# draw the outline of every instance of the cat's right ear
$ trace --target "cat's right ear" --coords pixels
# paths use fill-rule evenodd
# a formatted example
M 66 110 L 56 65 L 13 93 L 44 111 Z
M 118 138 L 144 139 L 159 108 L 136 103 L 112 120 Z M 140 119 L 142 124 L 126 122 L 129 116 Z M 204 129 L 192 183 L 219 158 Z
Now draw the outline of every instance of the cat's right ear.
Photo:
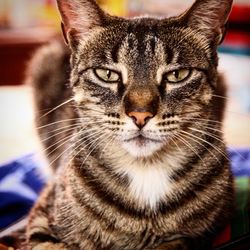
M 62 21 L 62 29 L 65 40 L 67 44 L 76 42 L 82 37 L 86 36 L 87 34 L 92 28 L 104 25 L 107 16 L 104 12 L 98 5 L 95 0 L 57 0 L 57 4 L 61 15 Z
M 201 33 L 211 41 L 215 41 L 217 45 L 221 43 L 224 37 L 225 32 L 226 28 L 226 24 L 232 7 L 233 0 L 196 0 L 190 9 L 183 14 L 182 17 L 184 23 L 193 29 Z

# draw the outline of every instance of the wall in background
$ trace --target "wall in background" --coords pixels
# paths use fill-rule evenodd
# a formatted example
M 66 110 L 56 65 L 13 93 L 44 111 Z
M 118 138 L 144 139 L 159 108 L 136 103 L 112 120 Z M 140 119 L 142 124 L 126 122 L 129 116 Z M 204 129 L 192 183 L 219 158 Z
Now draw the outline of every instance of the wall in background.
M 16 28 L 36 26 L 53 26 L 58 27 L 60 19 L 56 6 L 56 0 L 0 0 L 0 28 Z M 143 13 L 165 15 L 169 16 L 177 14 L 181 12 L 191 5 L 195 1 L 193 0 L 120 0 L 96 0 L 100 5 L 111 14 L 122 15 L 120 16 L 133 15 Z M 234 0 L 234 4 L 239 5 L 250 5 L 250 0 Z
M 57 26 L 60 19 L 58 12 L 56 8 L 56 0 L 0 0 L 0 28 L 18 28 L 38 26 Z

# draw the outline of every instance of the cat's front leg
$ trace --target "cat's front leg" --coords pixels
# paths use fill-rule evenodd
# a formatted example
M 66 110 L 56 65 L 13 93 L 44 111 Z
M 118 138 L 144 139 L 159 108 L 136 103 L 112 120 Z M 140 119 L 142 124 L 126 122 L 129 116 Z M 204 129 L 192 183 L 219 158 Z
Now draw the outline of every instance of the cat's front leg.
M 27 240 L 28 248 L 26 249 L 33 250 L 67 250 L 68 248 L 65 243 L 64 243 L 56 236 L 55 236 L 53 232 L 49 226 L 49 222 L 47 218 L 40 215 L 40 217 L 34 218 L 31 222 L 28 228 L 27 233 Z
M 55 202 L 54 189 L 54 185 L 49 184 L 43 191 L 34 207 L 32 209 L 29 215 L 29 219 L 28 224 L 26 229 L 27 247 L 28 250 L 65 250 L 69 248 L 63 243 L 61 238 L 57 234 L 57 230 L 53 229 L 52 226 L 54 222 L 55 213 L 54 212 Z
M 48 233 L 43 232 L 45 231 L 38 232 L 37 230 L 37 232 L 33 234 L 28 237 L 27 242 L 28 247 L 24 249 L 33 250 L 69 250 L 69 249 L 66 244 L 58 240 L 52 236 Z
M 43 243 L 39 243 L 36 245 L 30 248 L 32 250 L 67 250 L 66 246 L 62 243 L 57 243 L 45 242 Z

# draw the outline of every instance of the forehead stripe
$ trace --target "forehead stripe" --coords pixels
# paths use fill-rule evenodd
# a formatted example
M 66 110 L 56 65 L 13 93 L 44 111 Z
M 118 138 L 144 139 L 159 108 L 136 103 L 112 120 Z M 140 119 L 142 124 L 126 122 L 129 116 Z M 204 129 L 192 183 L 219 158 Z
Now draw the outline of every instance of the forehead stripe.
M 119 40 L 119 43 L 116 44 L 111 51 L 111 56 L 114 63 L 118 63 L 119 49 L 120 51 L 121 44 Z

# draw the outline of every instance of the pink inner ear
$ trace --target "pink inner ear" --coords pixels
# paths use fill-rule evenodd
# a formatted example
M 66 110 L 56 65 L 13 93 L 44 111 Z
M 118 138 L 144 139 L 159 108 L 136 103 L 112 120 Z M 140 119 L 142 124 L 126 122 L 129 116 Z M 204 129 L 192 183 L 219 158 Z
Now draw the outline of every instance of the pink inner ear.
M 84 34 L 88 33 L 91 28 L 102 25 L 102 21 L 100 21 L 104 19 L 105 14 L 100 8 L 97 4 L 95 0 L 57 0 L 59 10 L 61 15 L 62 21 L 62 30 L 64 38 L 66 43 L 71 43 L 71 39 L 77 40 Z
M 67 32 L 65 30 L 65 26 L 63 22 L 61 22 L 61 28 L 64 39 L 66 44 L 68 45 L 69 42 L 67 36 Z
M 77 15 L 77 11 L 79 10 L 74 9 L 73 5 L 72 7 L 73 2 L 72 0 L 71 5 L 68 1 L 62 0 L 63 1 L 58 1 L 58 7 L 61 14 L 62 21 L 61 24 L 61 28 L 66 45 L 67 44 L 69 44 L 69 37 L 68 37 L 71 30 L 76 30 L 77 27 L 74 27 L 74 25 L 79 17 Z
M 219 1 L 215 0 L 196 0 L 190 9 L 186 12 L 184 16 L 188 22 L 190 26 L 191 26 L 195 29 L 199 29 L 205 35 L 209 37 L 209 39 L 213 37 L 220 31 L 223 36 L 224 27 L 226 23 L 231 10 L 232 0 L 223 0 Z M 221 37 L 220 37 L 219 41 L 222 40 Z
M 62 19 L 63 27 L 62 29 L 65 35 L 66 35 L 71 27 L 70 23 L 73 22 L 77 18 L 75 14 L 74 15 L 74 10 L 73 10 L 71 5 L 66 1 L 58 1 L 58 7 L 61 14 Z

